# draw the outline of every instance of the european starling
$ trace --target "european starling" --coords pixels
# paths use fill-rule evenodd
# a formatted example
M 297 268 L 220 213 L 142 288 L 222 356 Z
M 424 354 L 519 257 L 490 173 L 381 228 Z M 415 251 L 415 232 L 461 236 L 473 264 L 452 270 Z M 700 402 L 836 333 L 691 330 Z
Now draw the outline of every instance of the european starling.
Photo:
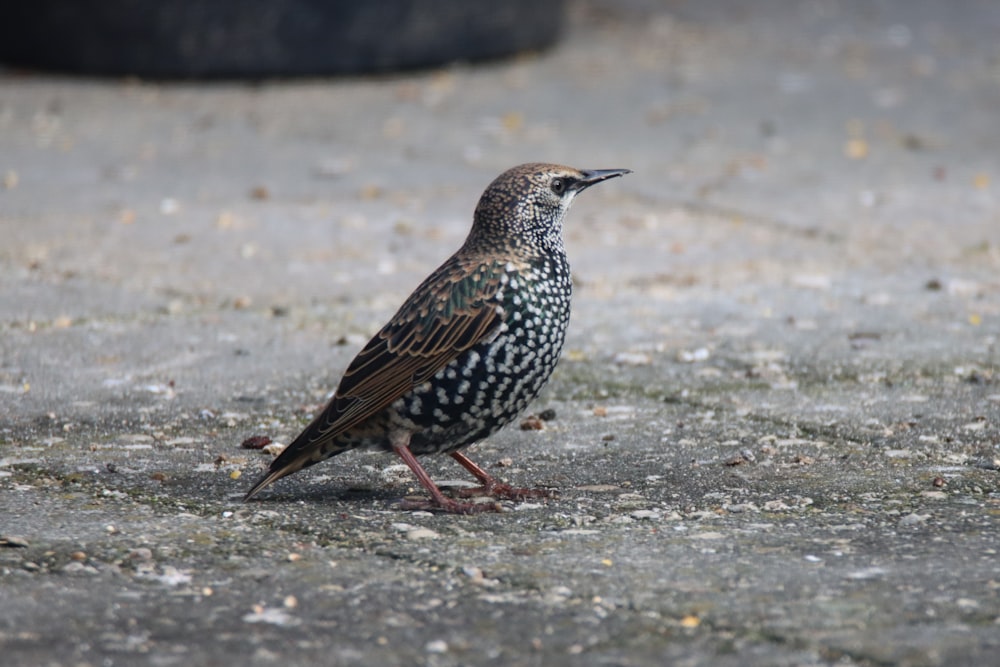
M 388 323 L 367 344 L 348 367 L 331 401 L 306 429 L 272 462 L 267 472 L 244 496 L 248 500 L 274 481 L 353 448 L 375 448 L 394 452 L 407 464 L 432 497 L 431 502 L 409 502 L 404 507 L 464 513 L 498 509 L 497 504 L 461 503 L 443 495 L 414 456 L 447 452 L 483 484 L 463 495 L 488 495 L 515 499 L 548 494 L 540 489 L 516 489 L 497 481 L 459 451 L 493 434 L 516 418 L 538 394 L 557 364 L 570 314 L 571 277 L 562 237 L 563 218 L 575 196 L 590 185 L 631 172 L 627 169 L 581 170 L 550 164 L 530 163 L 503 172 L 485 190 L 475 211 L 472 229 L 461 248 L 418 286 Z

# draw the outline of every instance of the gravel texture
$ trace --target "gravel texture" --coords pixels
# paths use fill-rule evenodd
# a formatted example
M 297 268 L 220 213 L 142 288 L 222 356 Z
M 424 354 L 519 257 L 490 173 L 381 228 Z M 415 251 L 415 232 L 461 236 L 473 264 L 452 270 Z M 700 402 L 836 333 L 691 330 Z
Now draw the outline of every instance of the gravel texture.
M 1000 12 L 992 2 L 898 2 L 571 2 L 568 34 L 555 50 L 508 61 L 405 75 L 256 85 L 77 80 L 6 70 L 0 78 L 0 653 L 17 665 L 833 665 L 991 665 L 1000 653 L 1000 136 Z M 510 428 L 467 453 L 503 480 L 555 489 L 554 499 L 506 504 L 503 514 L 460 517 L 399 510 L 400 498 L 423 491 L 388 454 L 350 453 L 276 484 L 255 503 L 238 501 L 272 454 L 239 445 L 253 435 L 286 444 L 323 402 L 351 357 L 420 279 L 462 242 L 478 195 L 497 172 L 533 159 L 636 172 L 582 196 L 567 219 L 567 245 L 577 284 L 568 348 L 529 425 Z M 453 489 L 468 480 L 453 461 L 428 458 L 431 475 Z

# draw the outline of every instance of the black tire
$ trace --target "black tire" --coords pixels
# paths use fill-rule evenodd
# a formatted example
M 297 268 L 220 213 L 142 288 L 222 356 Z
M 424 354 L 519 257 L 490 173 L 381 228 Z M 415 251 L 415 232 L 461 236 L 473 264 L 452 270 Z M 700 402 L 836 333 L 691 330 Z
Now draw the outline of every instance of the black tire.
M 481 60 L 547 47 L 557 38 L 563 19 L 563 0 L 35 0 L 7 3 L 0 13 L 0 61 L 9 65 L 99 75 L 131 75 L 153 78 L 244 78 L 344 74 L 428 67 L 458 60 Z

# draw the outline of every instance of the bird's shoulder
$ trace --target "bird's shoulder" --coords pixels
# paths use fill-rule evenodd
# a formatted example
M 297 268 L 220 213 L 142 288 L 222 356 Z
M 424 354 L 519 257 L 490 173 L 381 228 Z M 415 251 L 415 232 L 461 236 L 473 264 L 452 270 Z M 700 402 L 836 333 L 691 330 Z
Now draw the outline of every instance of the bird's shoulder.
M 490 255 L 484 252 L 453 256 L 423 281 L 403 304 L 380 334 L 397 344 L 400 331 L 429 331 L 442 327 L 459 327 L 471 320 L 492 318 L 490 312 L 500 316 L 498 295 L 511 278 L 531 269 L 529 262 L 521 258 Z
M 351 398 L 379 398 L 368 405 L 384 405 L 428 378 L 471 347 L 494 336 L 503 323 L 505 313 L 497 295 L 513 274 L 527 266 L 518 258 L 491 256 L 485 253 L 467 253 L 454 255 L 423 281 L 384 327 L 371 339 L 350 364 L 336 393 L 341 400 Z

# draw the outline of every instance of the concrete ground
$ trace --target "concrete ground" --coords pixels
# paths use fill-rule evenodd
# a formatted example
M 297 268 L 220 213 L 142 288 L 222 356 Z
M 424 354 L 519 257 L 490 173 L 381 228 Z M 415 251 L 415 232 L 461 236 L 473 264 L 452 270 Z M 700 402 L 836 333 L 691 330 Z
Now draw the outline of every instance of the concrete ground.
M 1000 41 L 1000 8 L 993 2 L 733 2 L 573 2 L 565 39 L 555 50 L 508 61 L 375 78 L 211 85 L 85 80 L 11 71 L 0 76 L 0 651 L 10 665 L 911 665 L 1000 665 Z M 461 517 L 401 511 L 399 499 L 422 492 L 407 471 L 388 455 L 351 453 L 278 483 L 255 503 L 239 501 L 270 456 L 239 447 L 252 434 L 287 443 L 324 400 L 353 354 L 418 282 L 463 240 L 480 190 L 505 167 L 536 159 L 589 168 L 628 167 L 636 173 L 582 195 L 567 220 L 567 244 L 578 284 L 567 351 L 535 413 L 550 410 L 542 431 L 511 428 L 468 452 L 503 480 L 558 489 L 556 499 L 507 505 L 502 514 Z M 466 477 L 450 460 L 430 459 L 429 471 L 447 484 Z

